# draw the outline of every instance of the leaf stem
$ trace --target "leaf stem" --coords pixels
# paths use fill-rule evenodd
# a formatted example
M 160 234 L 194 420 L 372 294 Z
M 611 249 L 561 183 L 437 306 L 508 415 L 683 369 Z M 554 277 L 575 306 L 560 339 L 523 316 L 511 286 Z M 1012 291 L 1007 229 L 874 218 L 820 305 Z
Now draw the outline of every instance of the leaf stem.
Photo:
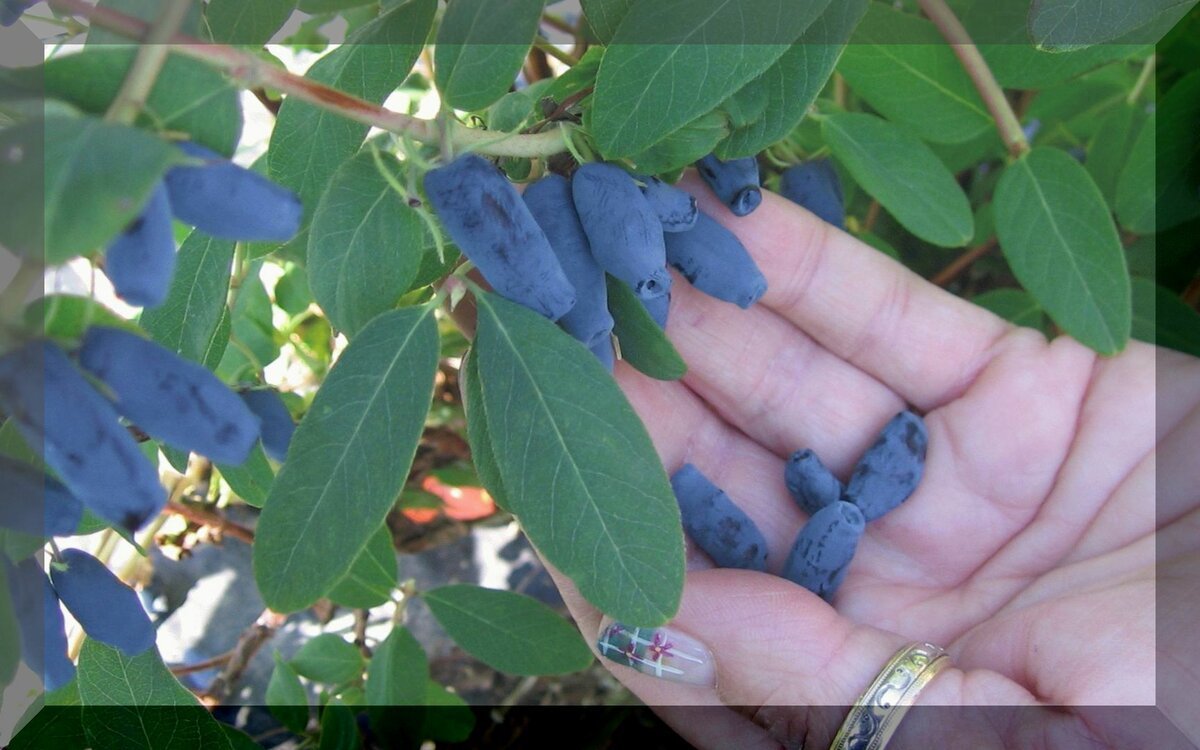
M 1134 106 L 1140 97 L 1149 81 L 1153 78 L 1157 60 L 1157 54 L 1151 53 L 1144 62 L 1143 66 L 1138 78 L 1128 96 L 1125 102 L 1130 106 Z
M 944 0 L 918 0 L 920 7 L 935 25 L 949 44 L 984 101 L 1010 154 L 1017 158 L 1030 151 L 1030 146 L 1023 132 L 1019 121 L 1005 95 L 979 50 L 959 20 Z
M 125 124 L 133 124 L 142 110 L 166 61 L 170 48 L 167 43 L 179 32 L 191 6 L 191 0 L 169 0 L 154 23 L 148 30 L 138 47 L 136 56 L 120 88 L 105 117 L 106 121 Z
M 388 109 L 273 66 L 253 55 L 227 45 L 209 43 L 181 34 L 175 34 L 170 39 L 170 50 L 218 68 L 249 89 L 266 85 L 295 98 L 361 123 L 430 143 L 442 142 L 442 136 L 437 122 L 418 118 Z M 452 118 L 445 138 L 458 150 L 475 152 L 489 155 L 531 158 L 548 156 L 565 151 L 559 129 L 571 129 L 573 125 L 564 123 L 542 133 L 522 135 L 502 134 L 468 127 Z M 150 26 L 138 19 L 105 7 L 91 5 L 84 0 L 48 0 L 51 7 L 58 11 L 88 18 L 93 25 L 132 38 L 141 38 Z
M 540 34 L 535 41 L 535 47 L 552 57 L 558 60 L 569 67 L 573 67 L 579 64 L 579 59 L 567 52 L 560 49 L 548 39 Z

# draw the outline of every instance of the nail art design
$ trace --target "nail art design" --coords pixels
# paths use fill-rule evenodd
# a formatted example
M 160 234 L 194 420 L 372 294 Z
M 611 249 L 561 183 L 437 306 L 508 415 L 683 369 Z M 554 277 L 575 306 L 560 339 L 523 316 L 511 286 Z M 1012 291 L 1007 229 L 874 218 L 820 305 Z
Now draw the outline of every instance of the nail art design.
M 601 654 L 608 659 L 646 674 L 668 680 L 697 685 L 715 685 L 715 671 L 711 652 L 700 641 L 671 628 L 642 628 L 630 627 L 606 617 L 601 624 L 597 646 Z

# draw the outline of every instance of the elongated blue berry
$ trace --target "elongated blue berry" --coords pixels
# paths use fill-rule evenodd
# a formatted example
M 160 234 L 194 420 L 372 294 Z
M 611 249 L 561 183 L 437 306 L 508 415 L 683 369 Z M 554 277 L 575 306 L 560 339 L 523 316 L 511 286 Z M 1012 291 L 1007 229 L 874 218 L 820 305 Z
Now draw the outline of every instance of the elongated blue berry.
M 828 600 L 832 598 L 843 581 L 865 527 L 865 520 L 861 511 L 853 504 L 840 500 L 823 508 L 812 516 L 800 532 L 785 562 L 781 575 Z
M 443 226 L 460 249 L 476 266 L 496 292 L 513 301 L 556 321 L 572 309 L 576 301 L 576 291 L 568 279 L 546 236 L 513 186 L 499 169 L 478 155 L 468 154 L 459 157 L 449 164 L 429 171 L 424 178 L 425 191 Z
M 4 498 L 0 502 L 0 527 L 6 528 L 37 536 L 63 536 L 75 533 L 82 518 L 83 505 L 65 486 L 29 464 L 0 455 L 0 487 L 4 488 Z
M 295 424 L 289 410 L 276 390 L 268 388 L 247 390 L 240 393 L 241 398 L 261 422 L 261 439 L 264 450 L 269 457 L 281 463 L 285 461 L 290 442 L 295 430 Z
M 767 553 L 766 540 L 750 517 L 734 504 L 727 494 L 715 485 L 692 464 L 685 464 L 671 477 L 671 484 L 681 511 L 684 529 L 697 545 L 707 553 L 719 567 L 764 571 Z
M 154 646 L 156 632 L 135 591 L 121 581 L 101 562 L 86 552 L 76 549 L 63 550 L 62 558 L 68 567 L 64 570 L 51 565 L 51 577 L 54 589 L 63 604 L 90 637 L 120 650 L 130 656 L 139 654 Z
M 799 506 L 811 517 L 823 508 L 839 500 L 843 492 L 842 483 L 824 465 L 813 450 L 801 450 L 792 454 L 786 464 L 784 477 L 786 486 Z
M 737 237 L 709 216 L 701 212 L 695 228 L 688 232 L 666 235 L 667 259 L 695 288 L 713 297 L 736 304 L 745 310 L 760 299 L 767 289 L 766 280 L 750 255 Z
M 656 177 L 642 178 L 645 184 L 642 188 L 643 194 L 659 218 L 664 232 L 678 232 L 687 231 L 694 227 L 699 211 L 696 199 L 685 191 L 668 184 Z
M 24 12 L 37 3 L 37 0 L 0 0 L 0 26 L 8 27 L 14 25 Z
M 748 157 L 724 162 L 711 154 L 696 163 L 698 172 L 721 201 L 726 204 L 736 216 L 745 216 L 753 212 L 761 203 L 762 199 L 758 164 L 756 158 Z
M 841 229 L 845 228 L 845 213 L 842 188 L 838 174 L 829 160 L 823 158 L 814 160 L 788 168 L 781 176 L 780 191 L 783 196 L 808 210 L 824 221 Z
M 68 657 L 68 648 L 64 619 L 57 596 L 42 568 L 35 558 L 28 558 L 14 566 L 1 554 L 4 563 L 10 595 L 21 633 L 21 645 L 22 659 L 31 670 L 42 678 L 46 691 L 53 691 L 70 682 L 75 677 L 75 667 Z
M 606 337 L 589 348 L 592 352 L 609 372 L 612 372 L 615 366 L 615 353 L 612 342 L 610 337 Z
M 98 393 L 56 345 L 48 341 L 32 341 L 0 358 L 0 402 L 14 419 L 27 443 L 41 454 L 46 462 L 74 496 L 101 518 L 134 531 L 160 511 L 166 500 L 166 493 L 159 480 L 155 466 L 148 461 L 120 421 L 112 405 Z
M 579 219 L 588 237 L 594 258 L 605 271 L 628 284 L 639 298 L 646 299 L 662 296 L 670 290 L 671 279 L 667 270 L 663 228 L 656 212 L 628 173 L 613 164 L 589 163 L 580 167 L 572 176 L 572 192 Z
M 303 214 L 303 204 L 294 192 L 278 185 L 258 173 L 240 166 L 216 153 L 194 143 L 185 142 L 177 145 L 187 155 L 204 161 L 200 165 L 175 167 L 167 172 L 165 180 L 173 213 L 179 220 L 217 238 L 244 241 L 288 241 L 299 231 Z
M 655 298 L 641 300 L 643 305 L 660 328 L 665 330 L 668 320 L 671 295 L 669 294 Z
M 131 305 L 149 308 L 157 307 L 166 299 L 175 265 L 176 247 L 173 234 L 171 207 L 165 185 L 160 184 L 153 193 L 145 209 L 107 249 L 105 257 L 105 271 L 119 297 Z
M 911 411 L 905 411 L 898 414 L 885 425 L 875 443 L 866 451 L 857 464 L 846 486 L 845 498 L 856 504 L 862 511 L 867 521 L 875 520 L 897 507 L 911 496 L 917 487 L 923 474 L 928 438 L 924 421 Z
M 80 364 L 113 391 L 116 409 L 149 434 L 178 449 L 200 453 L 215 462 L 236 465 L 244 463 L 260 434 L 260 421 L 243 401 L 208 369 L 187 360 L 154 342 L 122 329 L 97 326 L 86 331 L 80 353 Z
M 607 291 L 604 273 L 592 255 L 587 237 L 579 221 L 573 202 L 570 183 L 562 176 L 551 174 L 528 187 L 521 196 L 533 216 L 546 235 L 566 277 L 576 291 L 576 303 L 558 322 L 569 333 L 590 348 L 607 341 L 614 324 L 607 305 Z

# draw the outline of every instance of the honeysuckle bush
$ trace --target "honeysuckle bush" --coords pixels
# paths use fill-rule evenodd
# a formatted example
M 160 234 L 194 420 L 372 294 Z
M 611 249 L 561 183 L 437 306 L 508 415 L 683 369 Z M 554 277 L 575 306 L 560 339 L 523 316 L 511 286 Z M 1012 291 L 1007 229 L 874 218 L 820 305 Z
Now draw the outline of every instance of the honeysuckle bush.
M 324 746 L 407 743 L 465 737 L 473 724 L 460 699 L 430 679 L 426 654 L 403 623 L 405 602 L 421 596 L 449 635 L 473 656 L 506 673 L 549 675 L 584 669 L 592 657 L 572 625 L 527 596 L 459 585 L 415 591 L 397 572 L 386 517 L 415 496 L 414 455 L 426 424 L 448 425 L 468 437 L 474 464 L 462 484 L 482 483 L 541 553 L 598 608 L 621 621 L 654 627 L 674 616 L 684 581 L 684 541 L 675 499 L 643 425 L 589 351 L 549 321 L 477 286 L 422 195 L 423 174 L 463 152 L 484 154 L 518 184 L 600 159 L 672 183 L 697 159 L 757 156 L 767 189 L 791 166 L 827 159 L 841 183 L 845 230 L 921 274 L 1021 326 L 1072 336 L 1103 355 L 1117 354 L 1132 337 L 1200 355 L 1199 279 L 1193 239 L 1200 234 L 1200 19 L 1190 3 L 1154 0 L 1125 13 L 1100 0 L 582 0 L 582 12 L 547 0 L 207 0 L 50 1 L 24 18 L 53 48 L 43 62 L 0 69 L 0 237 L 13 278 L 0 298 L 0 356 L 43 338 L 73 353 L 94 325 L 121 326 L 207 368 L 229 387 L 282 386 L 298 427 L 284 461 L 269 459 L 259 446 L 242 465 L 213 464 L 135 432 L 177 500 L 204 477 L 213 489 L 192 504 L 210 520 L 235 503 L 261 508 L 253 536 L 254 582 L 271 612 L 295 614 L 324 601 L 355 609 L 396 602 L 391 634 L 361 649 L 333 632 L 311 639 L 289 660 L 278 654 L 266 698 L 281 725 Z M 239 146 L 247 107 L 261 107 L 273 121 L 268 145 L 252 169 L 300 198 L 300 230 L 286 242 L 236 241 L 175 224 L 179 250 L 165 303 L 139 313 L 100 295 L 29 295 L 49 268 L 104 265 L 104 251 L 142 213 L 165 173 L 184 162 L 168 143 L 187 139 L 222 157 L 245 158 Z M 171 673 L 155 648 L 131 656 L 96 638 L 73 639 L 76 677 L 33 704 L 12 747 L 252 747 L 250 739 L 216 720 Z M 619 282 L 609 290 L 622 356 L 652 378 L 680 379 L 687 364 Z M 0 547 L 14 566 L 35 556 L 61 566 L 61 552 L 46 536 L 0 529 Z M 21 615 L 0 595 L 0 678 L 11 683 L 21 659 Z M 75 535 L 123 535 L 142 554 L 180 509 L 176 501 L 141 535 L 85 513 Z M 40 457 L 6 413 L 0 448 L 8 458 L 40 468 Z M 458 333 L 447 312 L 467 292 L 475 295 L 474 343 Z M 433 401 L 440 363 L 457 370 L 464 398 Z M 303 75 L 288 72 L 278 57 L 313 56 Z M 310 707 L 302 678 L 317 687 L 321 704 Z M 29 29 L 15 25 L 2 38 L 32 40 Z M 155 729 L 130 737 L 133 720 Z

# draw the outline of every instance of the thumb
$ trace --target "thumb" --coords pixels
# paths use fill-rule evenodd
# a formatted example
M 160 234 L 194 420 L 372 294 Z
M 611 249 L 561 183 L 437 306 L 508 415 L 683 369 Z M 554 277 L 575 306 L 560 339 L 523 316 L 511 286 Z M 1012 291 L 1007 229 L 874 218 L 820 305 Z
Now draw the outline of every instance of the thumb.
M 649 705 L 699 705 L 721 703 L 734 708 L 788 747 L 828 748 L 852 705 L 894 655 L 912 641 L 903 636 L 847 620 L 815 595 L 782 579 L 742 570 L 690 570 L 678 617 L 664 628 L 633 630 L 605 618 L 598 629 L 596 649 L 617 676 Z M 1006 735 L 1014 707 L 1029 707 L 1020 718 L 1024 727 L 1035 712 L 1048 731 L 1076 732 L 1063 714 L 1039 708 L 1032 694 L 1000 673 L 954 666 L 954 648 L 949 647 L 952 665 L 942 670 L 918 695 L 914 708 L 888 746 L 888 750 L 904 747 L 965 746 L 978 748 L 1023 746 Z M 707 745 L 693 726 L 685 733 L 702 747 Z M 1003 707 L 1004 716 L 980 717 L 993 707 Z M 664 714 L 665 720 L 687 715 L 675 709 Z M 970 711 L 928 707 L 978 707 Z M 886 700 L 895 701 L 895 689 Z

